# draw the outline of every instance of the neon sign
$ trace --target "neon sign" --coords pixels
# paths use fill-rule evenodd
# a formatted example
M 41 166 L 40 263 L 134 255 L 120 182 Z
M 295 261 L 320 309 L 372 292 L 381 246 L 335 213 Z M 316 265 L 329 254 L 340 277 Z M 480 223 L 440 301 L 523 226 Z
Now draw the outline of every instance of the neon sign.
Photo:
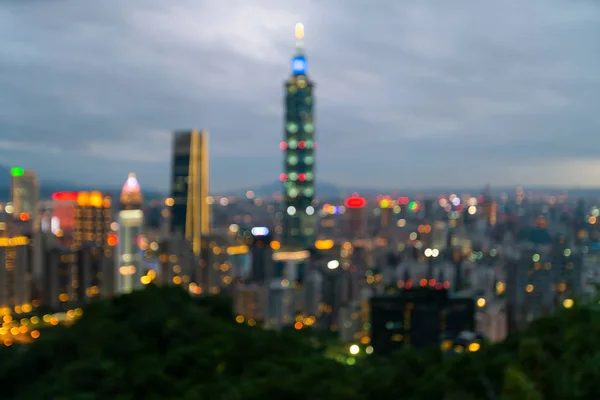
M 366 199 L 356 196 L 352 196 L 354 197 L 347 198 L 345 202 L 347 208 L 363 208 L 365 207 L 367 203 Z
M 269 229 L 266 227 L 255 227 L 251 229 L 251 231 L 252 235 L 257 236 L 267 236 L 269 233 Z

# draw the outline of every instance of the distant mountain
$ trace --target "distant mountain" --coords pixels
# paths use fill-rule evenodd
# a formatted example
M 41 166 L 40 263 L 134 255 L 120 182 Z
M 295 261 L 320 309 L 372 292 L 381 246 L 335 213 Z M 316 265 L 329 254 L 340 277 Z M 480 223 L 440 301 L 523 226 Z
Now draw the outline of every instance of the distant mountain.
M 484 188 L 437 188 L 420 190 L 397 188 L 385 188 L 379 189 L 354 187 L 356 188 L 347 188 L 326 182 L 317 181 L 315 189 L 318 198 L 344 197 L 349 196 L 354 192 L 366 197 L 373 197 L 379 194 L 387 194 L 407 196 L 413 196 L 417 195 L 432 196 L 451 193 L 462 194 L 466 193 L 477 194 L 482 192 Z M 73 191 L 100 190 L 110 194 L 114 197 L 120 195 L 121 190 L 120 186 L 108 188 L 97 188 L 80 185 L 66 180 L 54 180 L 40 179 L 40 200 L 49 200 L 53 193 L 59 191 Z M 557 195 L 568 192 L 570 198 L 600 198 L 600 188 L 561 188 L 525 187 L 525 192 L 547 193 Z M 211 194 L 215 195 L 244 196 L 247 190 L 251 189 L 259 196 L 271 196 L 276 192 L 281 192 L 283 188 L 282 182 L 276 181 L 271 183 L 252 188 L 241 188 L 236 190 L 222 191 Z M 10 167 L 0 165 L 0 201 L 7 201 L 9 197 L 9 189 L 11 184 Z M 492 194 L 496 196 L 502 193 L 506 193 L 511 197 L 515 192 L 515 187 L 492 187 Z M 144 191 L 145 200 L 158 199 L 167 196 L 167 192 L 155 191 Z

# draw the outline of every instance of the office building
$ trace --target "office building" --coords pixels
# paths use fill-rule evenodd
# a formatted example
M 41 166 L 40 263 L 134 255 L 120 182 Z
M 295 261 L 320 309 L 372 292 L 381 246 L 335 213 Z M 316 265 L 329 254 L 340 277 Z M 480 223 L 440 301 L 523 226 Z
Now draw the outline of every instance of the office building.
M 284 152 L 284 173 L 279 177 L 284 186 L 284 199 L 282 243 L 284 248 L 301 249 L 307 248 L 313 244 L 316 226 L 316 215 L 313 202 L 315 194 L 314 155 L 315 149 L 313 111 L 314 103 L 313 90 L 314 84 L 307 76 L 307 61 L 303 48 L 304 27 L 301 23 L 296 25 L 297 52 L 292 61 L 292 74 L 285 83 L 285 127 L 284 140 L 279 146 Z
M 420 288 L 408 290 L 402 290 L 396 294 L 374 297 L 370 299 L 371 313 L 371 342 L 377 354 L 388 354 L 406 345 L 422 348 L 439 345 L 444 336 L 455 336 L 464 331 L 472 332 L 475 328 L 475 300 L 471 298 L 450 297 L 446 289 Z
M 124 185 L 120 197 L 120 210 L 118 216 L 118 236 L 116 258 L 115 264 L 118 269 L 118 273 L 116 273 L 117 280 L 115 288 L 117 293 L 128 293 L 135 289 L 142 287 L 142 278 L 145 274 L 143 267 L 142 251 L 139 245 L 144 223 L 144 214 L 142 210 L 143 196 L 135 174 L 131 173 Z
M 20 311 L 23 307 L 28 308 L 31 302 L 31 274 L 29 268 L 30 264 L 29 255 L 29 240 L 26 236 L 10 237 L 0 237 L 0 270 L 0 308 L 10 308 L 11 310 Z
M 75 227 L 73 244 L 80 247 L 84 242 L 93 243 L 98 246 L 108 248 L 116 244 L 116 237 L 113 237 L 110 226 L 112 222 L 111 197 L 94 190 L 93 192 L 79 192 L 77 196 L 77 204 L 75 208 Z
M 171 213 L 171 233 L 178 234 L 190 241 L 194 254 L 200 257 L 202 246 L 202 236 L 209 232 L 209 224 L 210 218 L 208 201 L 209 189 L 208 135 L 206 131 L 191 130 L 174 133 L 172 161 L 171 192 L 172 205 L 170 209 Z
M 56 192 L 52 194 L 52 216 L 50 222 L 50 230 L 55 236 L 60 237 L 66 236 L 71 237 L 75 228 L 76 210 L 78 194 L 77 192 Z
M 39 184 L 35 172 L 31 170 L 25 170 L 19 167 L 13 167 L 11 170 L 12 181 L 11 179 L 11 200 L 13 207 L 13 213 L 17 219 L 24 221 L 30 221 L 35 222 L 37 215 L 37 206 L 39 199 Z
M 255 227 L 251 230 L 253 242 L 251 248 L 252 255 L 251 268 L 251 275 L 249 280 L 259 284 L 263 284 L 270 281 L 273 276 L 273 261 L 272 257 L 273 251 L 271 247 L 271 241 L 272 239 L 270 231 L 267 227 Z
M 346 219 L 346 236 L 352 238 L 364 238 L 367 234 L 367 218 L 366 207 L 367 203 L 366 199 L 355 194 L 345 200 L 345 205 L 347 209 L 345 217 Z

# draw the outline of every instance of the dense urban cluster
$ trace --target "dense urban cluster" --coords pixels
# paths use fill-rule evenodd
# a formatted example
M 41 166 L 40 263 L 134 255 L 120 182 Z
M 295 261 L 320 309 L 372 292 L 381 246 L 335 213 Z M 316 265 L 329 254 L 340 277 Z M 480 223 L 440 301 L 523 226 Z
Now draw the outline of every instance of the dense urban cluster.
M 397 399 L 401 398 L 494 399 L 501 394 L 526 399 L 597 399 L 596 387 L 587 381 L 597 375 L 595 333 L 600 329 L 593 306 L 600 267 L 599 209 L 591 199 L 572 199 L 566 194 L 532 193 L 519 188 L 513 193 L 494 193 L 488 186 L 479 193 L 360 193 L 316 197 L 315 142 L 313 83 L 308 77 L 302 25 L 296 26 L 297 50 L 285 88 L 285 137 L 279 146 L 285 157 L 280 189 L 276 194 L 248 191 L 242 195 L 216 196 L 209 194 L 208 133 L 198 129 L 173 133 L 170 195 L 146 199 L 135 174 L 130 174 L 118 195 L 99 190 L 55 191 L 50 199 L 42 198 L 35 171 L 18 167 L 11 168 L 10 200 L 1 206 L 0 273 L 1 340 L 5 344 L 0 362 L 2 386 L 16 398 L 73 398 L 155 399 L 184 398 L 252 399 L 277 394 L 286 398 Z

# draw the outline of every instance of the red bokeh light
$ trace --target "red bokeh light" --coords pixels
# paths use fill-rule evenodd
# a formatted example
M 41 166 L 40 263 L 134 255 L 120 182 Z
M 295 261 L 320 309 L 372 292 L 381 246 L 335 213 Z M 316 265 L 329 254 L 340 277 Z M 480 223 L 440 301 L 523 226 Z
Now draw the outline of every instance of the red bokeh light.
M 20 214 L 20 220 L 23 221 L 28 221 L 29 219 L 30 218 L 28 213 L 23 213 L 25 212 L 21 213 Z
M 285 150 L 289 147 L 288 146 L 286 142 L 281 142 L 280 144 L 280 148 L 281 150 Z
M 367 203 L 366 199 L 361 197 L 355 196 L 346 199 L 345 204 L 347 208 L 363 208 L 365 207 Z
M 285 182 L 286 181 L 288 177 L 287 178 L 287 174 L 283 173 L 281 174 L 280 175 L 280 180 L 281 182 Z
M 305 141 L 299 141 L 298 144 L 298 148 L 300 149 L 304 149 L 306 148 L 306 144 Z
M 300 173 L 298 176 L 298 180 L 302 182 L 305 181 L 306 177 L 307 176 L 303 173 Z
M 56 192 L 52 194 L 52 200 L 55 201 L 77 201 L 78 193 L 79 192 Z
M 401 205 L 407 205 L 409 202 L 409 198 L 407 197 L 399 197 L 398 199 L 398 203 Z

